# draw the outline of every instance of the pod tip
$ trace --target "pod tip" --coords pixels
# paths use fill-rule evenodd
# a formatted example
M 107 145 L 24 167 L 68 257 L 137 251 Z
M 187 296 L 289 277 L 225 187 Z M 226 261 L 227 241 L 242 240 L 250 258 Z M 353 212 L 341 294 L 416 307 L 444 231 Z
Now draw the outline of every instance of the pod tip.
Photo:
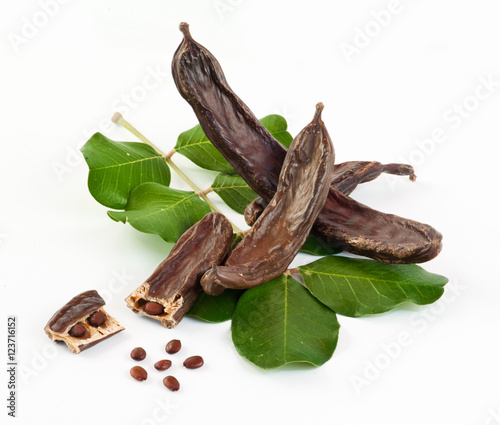
M 324 108 L 324 104 L 322 102 L 318 102 L 316 106 L 316 111 L 314 117 L 314 119 L 318 119 L 321 118 L 321 114 Z
M 189 24 L 185 22 L 181 22 L 179 26 L 179 29 L 183 34 L 186 39 L 192 39 L 189 28 Z

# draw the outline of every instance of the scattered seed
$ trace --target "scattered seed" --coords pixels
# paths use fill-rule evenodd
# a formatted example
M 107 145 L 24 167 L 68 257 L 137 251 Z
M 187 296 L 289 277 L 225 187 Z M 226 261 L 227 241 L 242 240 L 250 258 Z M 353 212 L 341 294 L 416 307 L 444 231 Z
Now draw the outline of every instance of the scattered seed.
M 147 373 L 145 369 L 139 366 L 135 366 L 130 369 L 130 374 L 135 380 L 139 381 L 143 381 L 147 379 Z
M 170 368 L 172 364 L 171 360 L 164 359 L 159 361 L 154 364 L 155 369 L 159 371 L 163 371 L 168 369 Z
M 203 358 L 200 356 L 191 356 L 184 361 L 183 365 L 188 369 L 195 369 L 199 368 L 203 366 L 204 362 Z
M 141 361 L 145 359 L 146 355 L 146 351 L 141 347 L 137 347 L 132 350 L 130 355 L 132 359 L 136 360 L 137 361 Z
M 180 340 L 175 339 L 168 342 L 165 348 L 165 351 L 169 354 L 174 354 L 180 351 L 182 345 Z
M 180 385 L 178 381 L 175 377 L 171 376 L 168 376 L 163 379 L 163 383 L 165 386 L 167 388 L 172 391 L 177 391 L 180 389 Z

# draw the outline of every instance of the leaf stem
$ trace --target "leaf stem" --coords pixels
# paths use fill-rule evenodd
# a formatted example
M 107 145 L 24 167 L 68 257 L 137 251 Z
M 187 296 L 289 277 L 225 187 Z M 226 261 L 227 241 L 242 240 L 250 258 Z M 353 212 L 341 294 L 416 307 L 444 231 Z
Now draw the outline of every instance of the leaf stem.
M 207 196 L 210 191 L 200 189 L 171 159 L 172 151 L 166 154 L 157 147 L 148 139 L 126 120 L 123 117 L 119 112 L 116 112 L 111 119 L 115 123 L 120 125 L 136 136 L 140 140 L 144 143 L 152 147 L 157 153 L 161 155 L 169 166 L 193 189 L 195 193 L 205 201 L 214 212 L 220 212 L 220 211 Z M 243 231 L 237 227 L 234 223 L 231 223 L 234 231 L 238 234 L 243 234 Z
M 125 119 L 120 112 L 115 112 L 111 119 L 111 121 L 120 125 L 125 128 L 139 139 L 144 143 L 150 146 L 158 153 L 164 157 L 165 153 L 156 146 Z

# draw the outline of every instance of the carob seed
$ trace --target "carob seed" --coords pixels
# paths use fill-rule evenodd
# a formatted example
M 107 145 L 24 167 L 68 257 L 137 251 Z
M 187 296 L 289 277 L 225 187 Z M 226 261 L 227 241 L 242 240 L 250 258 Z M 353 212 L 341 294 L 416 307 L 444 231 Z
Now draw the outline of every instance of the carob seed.
M 180 385 L 178 380 L 174 377 L 172 376 L 168 376 L 163 379 L 163 383 L 165 386 L 167 388 L 172 391 L 177 391 L 180 389 Z
M 131 368 L 130 373 L 131 376 L 138 381 L 143 381 L 147 379 L 147 373 L 145 369 L 139 366 L 135 366 Z
M 191 356 L 184 361 L 183 366 L 187 368 L 188 369 L 195 369 L 199 368 L 203 366 L 204 362 L 203 358 L 200 356 Z
M 168 369 L 170 368 L 172 364 L 171 360 L 164 359 L 159 361 L 154 364 L 154 368 L 159 371 L 163 371 Z
M 84 325 L 80 323 L 78 323 L 72 327 L 69 332 L 70 335 L 74 337 L 80 338 L 81 337 L 86 333 L 86 329 Z
M 91 325 L 95 327 L 101 326 L 104 322 L 106 317 L 105 316 L 101 311 L 97 311 L 91 315 L 88 320 Z
M 166 344 L 165 351 L 169 354 L 174 354 L 180 351 L 181 347 L 181 341 L 176 339 L 170 341 Z
M 140 361 L 144 360 L 146 356 L 146 351 L 141 347 L 137 347 L 132 350 L 130 355 L 133 360 Z
M 154 302 L 149 301 L 151 302 L 147 302 L 144 306 L 144 310 L 147 314 L 154 315 L 160 315 L 164 313 L 164 308 L 161 304 Z

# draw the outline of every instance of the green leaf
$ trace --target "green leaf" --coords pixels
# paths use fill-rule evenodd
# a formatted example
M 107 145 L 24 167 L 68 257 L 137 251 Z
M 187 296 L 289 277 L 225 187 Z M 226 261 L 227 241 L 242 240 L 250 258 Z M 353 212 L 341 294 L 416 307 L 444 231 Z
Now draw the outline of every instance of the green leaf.
M 89 168 L 88 187 L 91 194 L 98 202 L 107 207 L 115 209 L 123 209 L 127 203 L 130 192 L 139 185 L 146 182 L 155 182 L 166 186 L 170 185 L 170 171 L 164 159 L 151 147 L 143 143 L 127 142 L 114 142 L 100 133 L 95 133 L 81 149 Z
M 244 357 L 263 369 L 273 369 L 289 363 L 304 362 L 319 366 L 331 358 L 337 343 L 339 326 L 335 313 L 316 300 L 304 287 L 291 277 L 283 275 L 265 284 L 249 289 L 241 297 L 234 312 L 231 329 L 233 341 L 238 352 Z
M 180 134 L 175 145 L 174 150 L 179 153 L 185 156 L 198 166 L 205 169 L 232 174 L 237 173 L 234 169 L 227 161 L 218 150 L 214 147 L 210 141 L 205 135 L 199 124 L 194 127 Z
M 203 168 L 228 174 L 236 174 L 235 170 L 212 144 L 205 135 L 200 125 L 196 126 L 180 134 L 177 140 L 174 150 L 188 158 L 197 165 Z M 275 138 L 288 148 L 293 138 L 287 131 L 287 123 L 285 119 L 278 115 L 269 115 L 260 120 L 262 124 L 266 127 Z
M 238 300 L 244 291 L 238 290 L 226 289 L 220 296 L 210 296 L 203 292 L 201 292 L 187 314 L 188 316 L 192 316 L 205 321 L 213 323 L 220 323 L 231 319 Z
M 244 214 L 246 206 L 254 200 L 258 196 L 239 175 L 232 175 L 219 172 L 211 186 L 215 193 L 217 193 L 228 206 L 240 214 Z
M 312 234 L 310 234 L 299 252 L 306 253 L 312 255 L 319 256 L 323 256 L 341 253 L 342 249 L 334 248 L 330 246 L 324 241 L 320 238 Z
M 299 266 L 299 271 L 304 280 L 306 286 L 316 298 L 339 314 L 351 317 L 357 317 L 385 312 L 404 302 L 411 302 L 421 305 L 435 302 L 444 292 L 443 286 L 448 282 L 448 278 L 435 274 L 429 273 L 419 266 L 412 264 L 384 264 L 373 260 L 357 259 L 339 256 L 326 257 L 304 266 Z
M 199 199 L 195 192 L 188 192 L 174 189 L 155 183 L 144 183 L 133 190 L 124 211 L 109 211 L 108 215 L 115 221 L 128 222 L 136 229 L 143 232 L 160 235 L 167 242 L 175 242 L 190 227 L 200 220 L 211 211 L 208 205 Z
M 287 123 L 285 118 L 279 115 L 273 114 L 260 119 L 260 121 L 273 137 L 286 147 L 289 147 L 293 139 L 291 135 L 287 130 Z

